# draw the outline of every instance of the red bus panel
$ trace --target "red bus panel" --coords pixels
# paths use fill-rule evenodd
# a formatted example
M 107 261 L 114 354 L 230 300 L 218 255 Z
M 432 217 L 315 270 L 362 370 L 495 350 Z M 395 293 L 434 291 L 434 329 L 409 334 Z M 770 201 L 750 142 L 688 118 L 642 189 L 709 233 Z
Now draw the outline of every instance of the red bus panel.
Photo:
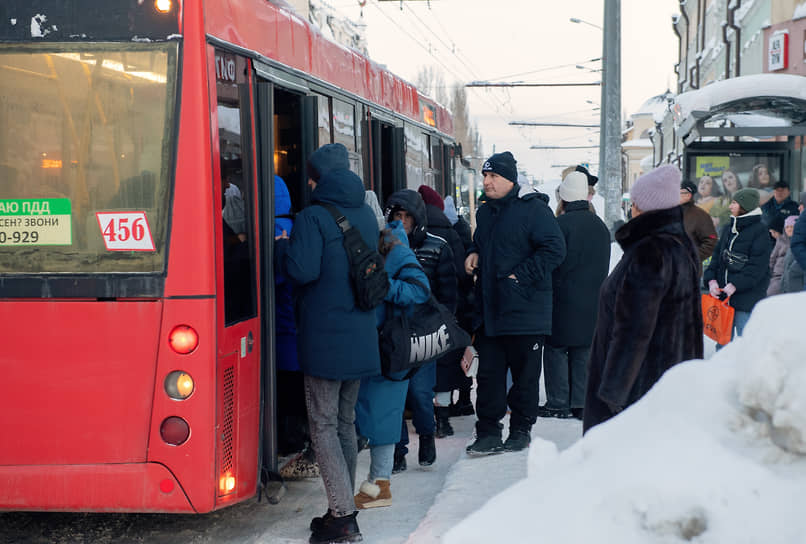
M 0 411 L 0 426 L 3 430 L 0 465 L 127 463 L 145 462 L 151 412 L 156 354 L 162 306 L 162 302 L 124 302 L 18 301 L 6 300 L 0 306 L 0 318 L 5 334 L 14 342 L 4 342 L 0 394 L 7 409 Z

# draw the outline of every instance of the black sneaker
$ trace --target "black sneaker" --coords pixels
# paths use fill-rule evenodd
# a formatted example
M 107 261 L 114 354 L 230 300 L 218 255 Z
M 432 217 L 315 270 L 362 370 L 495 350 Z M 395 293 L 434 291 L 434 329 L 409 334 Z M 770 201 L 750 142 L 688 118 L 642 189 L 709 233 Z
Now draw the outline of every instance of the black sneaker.
M 572 417 L 574 418 L 581 421 L 583 420 L 583 408 L 573 408 L 571 409 Z
M 538 407 L 537 417 L 548 418 L 568 419 L 572 417 L 572 413 L 571 410 L 565 409 L 560 409 L 550 408 L 545 405 Z
M 419 440 L 418 461 L 421 466 L 431 466 L 436 460 L 436 450 L 434 438 L 434 435 L 420 435 Z
M 315 517 L 311 520 L 309 528 L 312 532 L 317 530 L 317 528 L 321 527 L 324 522 L 333 517 L 329 509 L 323 516 L 319 517 Z
M 530 443 L 530 435 L 528 432 L 517 430 L 512 430 L 503 445 L 504 451 L 511 452 L 521 451 L 529 447 Z
M 352 514 L 341 517 L 322 517 L 322 523 L 317 525 L 309 539 L 309 544 L 322 544 L 352 542 L 359 542 L 363 540 L 356 521 L 357 512 L 353 512 Z
M 397 474 L 406 470 L 407 469 L 407 465 L 404 452 L 396 450 L 394 454 L 394 462 L 392 472 L 392 474 Z
M 471 456 L 482 456 L 502 453 L 504 450 L 504 446 L 499 437 L 495 436 L 482 436 L 484 437 L 479 437 L 470 445 L 466 449 L 466 453 Z

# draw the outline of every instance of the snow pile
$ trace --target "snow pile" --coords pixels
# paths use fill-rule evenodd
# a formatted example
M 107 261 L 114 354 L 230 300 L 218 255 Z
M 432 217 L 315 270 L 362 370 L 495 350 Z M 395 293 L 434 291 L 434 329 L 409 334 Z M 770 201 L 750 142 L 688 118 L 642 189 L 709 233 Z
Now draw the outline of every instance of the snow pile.
M 595 428 L 573 446 L 559 454 L 554 444 L 537 439 L 530 449 L 528 477 L 496 497 L 445 535 L 446 544 L 526 541 L 539 537 L 539 541 L 571 543 L 610 542 L 637 544 L 695 541 L 702 544 L 733 542 L 752 543 L 802 542 L 806 527 L 801 505 L 806 502 L 806 336 L 802 334 L 801 318 L 806 301 L 806 293 L 773 297 L 759 303 L 742 337 L 707 360 L 690 361 L 672 368 L 646 397 L 614 419 Z
M 798 5 L 797 5 L 794 11 L 792 19 L 793 21 L 802 18 L 806 17 L 806 2 L 804 2 Z

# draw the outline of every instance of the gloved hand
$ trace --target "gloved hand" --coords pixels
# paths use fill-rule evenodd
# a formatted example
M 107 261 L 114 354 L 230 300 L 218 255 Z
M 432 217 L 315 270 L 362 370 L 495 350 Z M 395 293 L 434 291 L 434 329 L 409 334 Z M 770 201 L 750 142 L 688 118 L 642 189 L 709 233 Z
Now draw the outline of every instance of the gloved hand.
M 722 290 L 720 289 L 717 281 L 713 279 L 709 281 L 709 291 L 712 297 L 719 298 Z
M 736 287 L 731 283 L 728 283 L 723 289 L 722 291 L 729 297 L 733 295 L 736 291 Z

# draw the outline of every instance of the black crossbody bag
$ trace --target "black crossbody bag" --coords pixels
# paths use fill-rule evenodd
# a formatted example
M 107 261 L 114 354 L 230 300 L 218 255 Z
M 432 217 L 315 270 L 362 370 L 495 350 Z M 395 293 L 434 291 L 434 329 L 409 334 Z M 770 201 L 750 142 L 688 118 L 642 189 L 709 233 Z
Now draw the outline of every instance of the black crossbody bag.
M 343 245 L 347 254 L 349 265 L 351 282 L 353 289 L 356 306 L 363 311 L 373 310 L 382 303 L 389 289 L 389 282 L 387 274 L 384 268 L 384 259 L 376 249 L 368 246 L 357 229 L 353 228 L 345 216 L 334 205 L 323 202 L 314 203 L 325 208 L 335 220 L 343 235 Z

